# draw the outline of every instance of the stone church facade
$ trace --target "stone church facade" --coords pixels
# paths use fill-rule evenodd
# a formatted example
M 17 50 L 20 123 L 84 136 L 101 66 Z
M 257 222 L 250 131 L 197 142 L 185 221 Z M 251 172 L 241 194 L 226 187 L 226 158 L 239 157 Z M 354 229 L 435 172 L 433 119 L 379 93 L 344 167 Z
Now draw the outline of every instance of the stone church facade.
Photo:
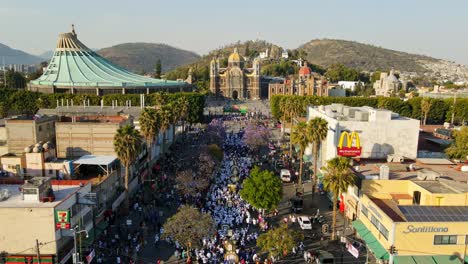
M 257 58 L 253 60 L 252 68 L 247 68 L 245 59 L 238 53 L 238 51 L 236 47 L 233 53 L 228 58 L 228 64 L 226 68 L 221 68 L 218 59 L 213 59 L 210 64 L 210 92 L 217 96 L 221 96 L 233 99 L 251 99 L 256 100 L 261 98 L 261 85 L 260 66 L 260 62 Z

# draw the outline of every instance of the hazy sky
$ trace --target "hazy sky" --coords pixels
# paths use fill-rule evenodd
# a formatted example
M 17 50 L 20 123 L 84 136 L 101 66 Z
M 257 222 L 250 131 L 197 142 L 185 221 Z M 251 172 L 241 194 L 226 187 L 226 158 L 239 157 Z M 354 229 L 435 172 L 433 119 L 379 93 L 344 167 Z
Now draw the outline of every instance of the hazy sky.
M 292 1 L 260 0 L 237 0 L 233 1 L 213 0 L 156 0 L 150 1 L 126 0 L 82 0 L 68 1 L 42 0 L 10 1 L 0 0 L 0 43 L 35 54 L 55 48 L 58 33 L 70 31 L 70 24 L 74 23 L 80 40 L 92 48 L 102 48 L 125 42 L 160 42 L 204 54 L 213 49 L 238 40 L 263 39 L 287 48 L 295 48 L 307 41 L 318 38 L 333 38 L 357 41 L 392 49 L 428 55 L 438 58 L 448 59 L 468 65 L 468 0 L 394 0 L 390 1 L 370 0 L 296 0 Z

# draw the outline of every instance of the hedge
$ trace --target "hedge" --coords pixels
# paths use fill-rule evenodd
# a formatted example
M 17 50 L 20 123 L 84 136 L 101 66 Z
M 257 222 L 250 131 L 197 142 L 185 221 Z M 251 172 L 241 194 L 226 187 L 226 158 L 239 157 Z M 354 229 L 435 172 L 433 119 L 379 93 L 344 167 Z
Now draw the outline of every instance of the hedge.
M 270 99 L 270 105 L 273 117 L 281 119 L 282 114 L 279 103 L 283 100 L 298 102 L 304 106 L 303 111 L 300 115 L 305 117 L 306 111 L 306 106 L 311 105 L 315 106 L 322 105 L 328 105 L 334 103 L 340 103 L 349 106 L 368 106 L 383 109 L 387 109 L 406 117 L 417 119 L 421 119 L 422 114 L 421 109 L 421 97 L 417 97 L 404 101 L 398 98 L 388 97 L 375 97 L 371 98 L 357 97 L 329 97 L 307 96 L 273 95 Z M 454 103 L 452 99 L 431 99 L 432 103 L 427 122 L 429 124 L 442 124 L 443 122 L 450 121 L 452 117 L 453 105 Z M 456 100 L 455 114 L 454 122 L 461 123 L 468 120 L 468 98 L 461 98 Z

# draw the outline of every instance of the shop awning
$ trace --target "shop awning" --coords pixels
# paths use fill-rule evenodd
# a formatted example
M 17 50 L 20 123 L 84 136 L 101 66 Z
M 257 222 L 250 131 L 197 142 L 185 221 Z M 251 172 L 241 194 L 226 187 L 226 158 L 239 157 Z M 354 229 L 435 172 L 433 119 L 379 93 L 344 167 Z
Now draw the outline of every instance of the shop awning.
M 395 256 L 394 261 L 395 264 L 446 264 L 461 264 L 462 262 L 456 256 L 440 255 L 429 255 L 427 256 Z
M 361 238 L 366 242 L 367 248 L 369 248 L 372 252 L 376 258 L 381 259 L 387 260 L 389 259 L 389 255 L 387 251 L 380 243 L 375 237 L 360 220 L 356 220 L 352 222 L 353 227 L 354 227 Z

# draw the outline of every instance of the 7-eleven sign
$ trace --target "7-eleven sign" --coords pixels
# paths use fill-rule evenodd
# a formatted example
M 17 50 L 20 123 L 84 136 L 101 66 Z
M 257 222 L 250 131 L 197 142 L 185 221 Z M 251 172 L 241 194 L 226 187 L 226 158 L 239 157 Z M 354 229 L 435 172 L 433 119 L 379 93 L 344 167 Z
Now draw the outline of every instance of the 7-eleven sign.
M 68 210 L 56 210 L 55 212 L 56 226 L 57 228 L 64 229 L 69 229 L 70 227 L 70 211 Z

